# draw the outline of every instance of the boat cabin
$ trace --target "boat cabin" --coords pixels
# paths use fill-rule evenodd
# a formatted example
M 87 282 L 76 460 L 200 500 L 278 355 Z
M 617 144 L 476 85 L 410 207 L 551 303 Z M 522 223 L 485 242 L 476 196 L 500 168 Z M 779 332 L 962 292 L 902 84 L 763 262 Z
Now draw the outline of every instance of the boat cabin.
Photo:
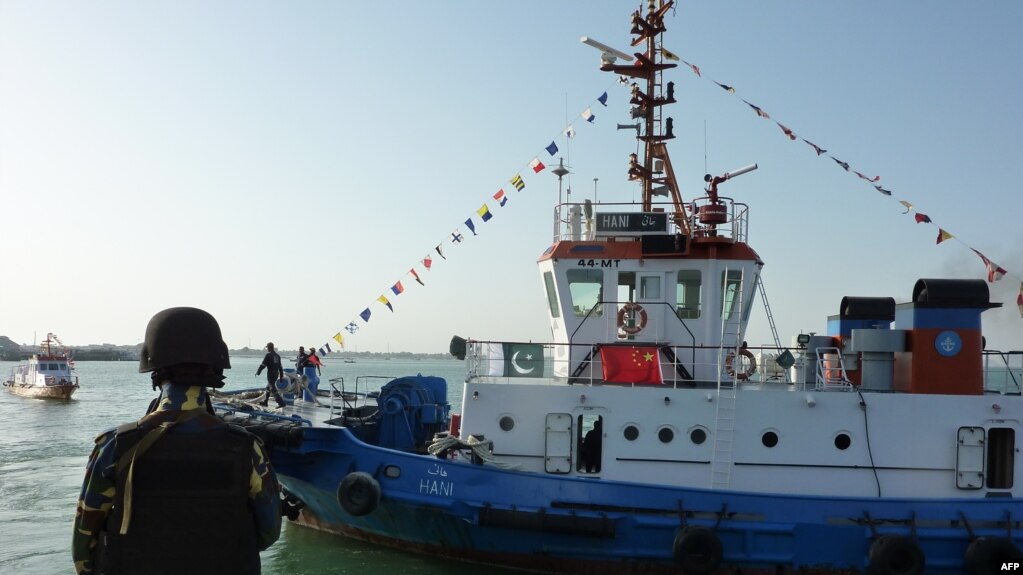
M 42 386 L 63 385 L 74 383 L 76 378 L 72 373 L 72 369 L 65 357 L 50 355 L 35 355 L 30 358 L 28 363 L 15 368 L 13 375 L 14 383 L 20 385 L 37 385 Z
M 707 231 L 695 214 L 687 224 L 680 227 L 661 207 L 649 212 L 621 211 L 614 205 L 599 205 L 595 214 L 591 205 L 567 204 L 559 208 L 567 213 L 565 233 L 557 233 L 552 244 L 538 260 L 554 344 L 552 375 L 587 380 L 598 378 L 600 364 L 595 359 L 601 347 L 619 344 L 650 346 L 658 350 L 662 381 L 717 380 L 716 367 L 720 347 L 733 348 L 741 344 L 763 261 L 745 242 L 747 207 L 723 197 L 727 210 L 721 224 Z M 686 228 L 706 232 L 687 236 Z

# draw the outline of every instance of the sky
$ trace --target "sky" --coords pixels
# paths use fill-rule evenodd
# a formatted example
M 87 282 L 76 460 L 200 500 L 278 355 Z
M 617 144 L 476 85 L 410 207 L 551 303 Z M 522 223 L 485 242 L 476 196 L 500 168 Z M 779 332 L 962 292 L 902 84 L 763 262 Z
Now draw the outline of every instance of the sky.
M 446 352 L 451 335 L 505 341 L 550 340 L 537 258 L 551 243 L 558 184 L 551 172 L 531 173 L 528 164 L 555 140 L 572 173 L 565 181 L 576 201 L 628 202 L 639 196 L 624 174 L 636 141 L 615 125 L 628 122 L 628 91 L 599 69 L 599 52 L 579 42 L 584 34 L 630 53 L 629 16 L 641 3 L 600 1 L 438 2 L 92 1 L 0 0 L 0 212 L 5 274 L 0 286 L 0 334 L 26 344 L 53 331 L 68 345 L 140 343 L 149 317 L 168 306 L 197 306 L 217 316 L 230 348 L 320 346 L 353 320 L 362 327 L 345 342 L 357 351 Z M 1023 274 L 1023 227 L 1019 226 L 1023 74 L 1023 3 L 1007 0 L 985 2 L 921 1 L 681 1 L 666 19 L 665 47 L 702 70 L 702 79 L 684 65 L 666 73 L 679 103 L 669 109 L 677 138 L 668 145 L 684 199 L 703 196 L 703 176 L 757 163 L 759 170 L 727 183 L 727 195 L 750 205 L 750 243 L 766 263 L 762 277 L 782 343 L 801 331 L 823 332 L 844 295 L 910 297 L 917 277 L 985 278 L 976 249 L 1011 273 L 991 286 L 993 299 L 1006 305 L 982 316 L 990 348 L 1023 349 L 1023 324 L 1015 300 Z M 801 142 L 786 139 L 776 120 L 894 192 L 891 199 Z M 756 307 L 747 334 L 751 345 L 771 342 L 766 315 Z M 528 187 L 516 193 L 508 180 L 521 171 Z M 483 224 L 475 212 L 486 201 L 495 217 Z M 766 110 L 772 120 L 760 119 L 738 96 Z M 502 187 L 510 196 L 503 209 L 490 197 Z M 935 245 L 938 225 L 956 238 Z M 597 119 L 586 124 L 578 114 L 591 105 Z M 936 225 L 914 223 L 915 212 L 926 213 Z M 569 142 L 560 133 L 570 123 L 578 134 Z M 456 229 L 467 238 L 457 246 L 447 241 Z M 736 87 L 736 96 L 719 89 L 711 80 Z M 381 294 L 391 300 L 393 313 L 376 301 Z M 406 290 L 396 297 L 389 289 L 399 280 Z M 477 237 L 461 223 L 472 216 Z M 415 266 L 425 287 L 407 274 Z M 910 215 L 895 199 L 913 203 Z M 433 252 L 442 241 L 447 260 Z M 607 108 L 595 101 L 606 90 Z

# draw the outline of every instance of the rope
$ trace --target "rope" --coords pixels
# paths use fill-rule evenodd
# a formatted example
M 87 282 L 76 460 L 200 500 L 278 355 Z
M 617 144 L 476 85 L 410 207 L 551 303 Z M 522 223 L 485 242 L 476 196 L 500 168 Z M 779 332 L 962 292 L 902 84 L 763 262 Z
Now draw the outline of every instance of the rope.
M 464 441 L 457 437 L 447 434 L 437 434 L 427 448 L 429 454 L 439 456 L 453 450 L 465 455 L 465 451 L 470 451 L 473 455 L 486 464 L 505 469 L 519 470 L 523 468 L 519 465 L 502 462 L 495 459 L 492 453 L 493 447 L 493 440 L 480 440 L 470 435 L 468 440 Z
M 227 394 L 214 389 L 208 389 L 209 395 L 221 402 L 236 405 L 247 405 L 259 408 L 263 410 L 269 409 L 260 404 L 270 399 L 266 390 Z M 307 376 L 299 376 L 292 374 L 286 374 L 285 377 L 288 381 L 288 385 L 284 389 L 279 390 L 279 394 L 293 394 L 297 396 L 303 395 L 303 391 L 307 391 L 317 405 L 324 406 L 309 389 Z

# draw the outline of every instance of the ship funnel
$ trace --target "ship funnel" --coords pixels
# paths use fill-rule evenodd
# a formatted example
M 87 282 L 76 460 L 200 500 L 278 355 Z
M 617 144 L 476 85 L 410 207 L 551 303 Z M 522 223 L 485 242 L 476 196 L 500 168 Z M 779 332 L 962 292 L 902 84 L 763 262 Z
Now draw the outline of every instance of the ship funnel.
M 593 216 L 593 206 L 591 200 L 585 198 L 584 203 L 584 215 L 587 220 L 592 220 Z

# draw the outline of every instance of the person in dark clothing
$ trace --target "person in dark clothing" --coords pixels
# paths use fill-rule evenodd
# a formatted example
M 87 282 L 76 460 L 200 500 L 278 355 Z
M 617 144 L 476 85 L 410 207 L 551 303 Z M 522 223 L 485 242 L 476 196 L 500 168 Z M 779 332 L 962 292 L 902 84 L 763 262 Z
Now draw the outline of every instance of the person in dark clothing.
M 309 365 L 308 360 L 308 355 L 305 351 L 304 347 L 300 346 L 296 360 L 296 369 L 297 373 L 301 376 L 304 372 L 305 367 Z
M 599 473 L 601 466 L 602 438 L 602 424 L 600 419 L 597 419 L 592 429 L 585 434 L 583 445 L 583 457 L 585 461 L 586 469 L 586 473 Z
M 277 388 L 276 382 L 280 380 L 284 375 L 283 369 L 280 356 L 275 350 L 274 344 L 271 342 L 266 345 L 267 352 L 255 375 L 257 376 L 262 372 L 264 368 L 267 370 L 267 386 L 266 391 L 267 395 L 261 403 L 264 407 L 268 405 L 269 397 L 272 395 L 276 401 L 278 407 L 284 407 L 285 403 Z
M 72 557 L 77 575 L 166 575 L 187 573 L 191 575 L 259 575 L 260 569 L 259 552 L 273 544 L 280 536 L 281 518 L 280 488 L 261 440 L 241 428 L 228 424 L 212 413 L 207 390 L 224 386 L 223 371 L 231 366 L 217 321 L 207 312 L 194 308 L 170 308 L 155 315 L 149 323 L 141 352 L 140 373 L 151 373 L 152 388 L 161 390 L 149 413 L 139 420 L 100 434 L 89 459 L 73 525 Z

